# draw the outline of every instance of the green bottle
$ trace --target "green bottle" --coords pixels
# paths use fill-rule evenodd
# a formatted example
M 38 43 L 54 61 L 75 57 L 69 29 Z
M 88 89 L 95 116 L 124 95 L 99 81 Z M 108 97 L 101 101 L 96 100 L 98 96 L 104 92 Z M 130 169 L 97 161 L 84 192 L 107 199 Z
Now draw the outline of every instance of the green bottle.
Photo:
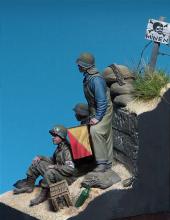
M 77 200 L 75 204 L 75 207 L 79 207 L 83 205 L 86 199 L 89 197 L 90 187 L 86 187 L 81 193 Z

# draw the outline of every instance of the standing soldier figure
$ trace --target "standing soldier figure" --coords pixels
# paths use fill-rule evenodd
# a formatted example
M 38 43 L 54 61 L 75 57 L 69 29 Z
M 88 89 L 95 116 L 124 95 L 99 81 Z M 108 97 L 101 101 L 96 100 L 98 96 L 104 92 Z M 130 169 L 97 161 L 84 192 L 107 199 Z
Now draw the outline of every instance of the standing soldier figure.
M 86 53 L 82 53 L 76 62 L 78 66 L 80 72 L 84 73 L 84 82 L 83 80 L 84 93 L 88 104 L 90 115 L 90 132 L 92 139 L 94 151 L 96 162 L 96 168 L 92 171 L 97 172 L 104 172 L 110 169 L 112 165 L 113 157 L 112 123 L 112 117 L 113 109 L 109 90 L 106 85 L 106 83 L 104 79 L 99 73 L 95 67 L 95 59 L 92 54 Z
M 43 156 L 39 156 L 35 157 L 31 165 L 28 169 L 27 173 L 27 177 L 26 179 L 21 181 L 18 181 L 13 185 L 17 188 L 13 190 L 14 194 L 27 193 L 29 193 L 33 191 L 35 184 L 36 179 L 41 175 L 43 178 L 41 182 L 41 185 L 42 189 L 39 195 L 35 199 L 31 200 L 30 205 L 31 206 L 37 205 L 38 204 L 44 201 L 48 198 L 49 186 L 49 185 L 65 179 L 70 185 L 75 179 L 74 175 L 75 171 L 75 167 L 74 164 L 70 150 L 70 146 L 66 139 L 67 133 L 67 129 L 60 125 L 58 125 L 48 132 L 53 136 L 52 140 L 55 145 L 58 145 L 52 157 L 48 158 Z

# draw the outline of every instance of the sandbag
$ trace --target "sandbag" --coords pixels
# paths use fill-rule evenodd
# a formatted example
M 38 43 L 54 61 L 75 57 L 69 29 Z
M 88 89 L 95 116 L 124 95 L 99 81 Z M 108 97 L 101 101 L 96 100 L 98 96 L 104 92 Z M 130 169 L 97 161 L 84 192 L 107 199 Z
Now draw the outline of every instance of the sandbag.
M 107 170 L 109 171 L 101 172 L 91 172 L 87 174 L 84 178 L 83 183 L 82 181 L 81 185 L 86 188 L 87 187 L 96 188 L 105 189 L 121 181 L 121 179 L 119 175 L 115 172 L 112 170 Z
M 134 96 L 130 94 L 126 94 L 117 96 L 113 99 L 113 103 L 117 105 L 118 106 L 122 107 L 126 107 L 127 104 L 133 100 L 134 100 Z
M 112 98 L 113 95 L 113 97 L 117 95 L 128 94 L 130 94 L 134 92 L 134 89 L 133 84 L 128 82 L 128 83 L 125 84 L 121 86 L 117 83 L 113 83 L 110 88 L 110 92 Z
M 113 83 L 117 81 L 116 78 L 116 77 L 113 71 L 110 67 L 107 67 L 103 72 L 102 74 L 104 78 L 105 79 L 107 84 Z M 134 79 L 134 76 L 133 73 L 128 69 L 129 68 L 123 65 L 119 65 L 115 64 L 115 65 L 119 70 L 119 71 L 125 80 L 128 79 Z

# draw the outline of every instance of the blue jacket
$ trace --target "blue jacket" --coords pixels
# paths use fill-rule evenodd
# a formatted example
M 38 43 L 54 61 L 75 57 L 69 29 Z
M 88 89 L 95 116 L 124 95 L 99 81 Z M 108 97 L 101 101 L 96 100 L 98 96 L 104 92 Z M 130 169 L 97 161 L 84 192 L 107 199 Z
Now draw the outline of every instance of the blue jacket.
M 107 107 L 107 98 L 106 94 L 107 90 L 107 86 L 105 80 L 101 77 L 99 76 L 97 76 L 90 79 L 88 84 L 91 91 L 94 96 L 96 105 L 96 113 L 95 118 L 101 121 L 102 119 L 105 114 Z M 84 83 L 88 80 L 91 75 L 87 74 L 89 73 L 84 73 Z

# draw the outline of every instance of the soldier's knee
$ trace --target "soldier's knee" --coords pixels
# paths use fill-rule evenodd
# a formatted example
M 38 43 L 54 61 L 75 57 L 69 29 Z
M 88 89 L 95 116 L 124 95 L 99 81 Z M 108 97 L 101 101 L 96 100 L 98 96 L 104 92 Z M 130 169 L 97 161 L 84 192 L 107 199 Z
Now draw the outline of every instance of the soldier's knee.
M 42 161 L 40 160 L 41 161 L 35 160 L 34 159 L 31 165 L 33 167 L 34 167 L 38 168 L 42 166 Z
M 38 162 L 32 162 L 31 167 L 30 165 L 31 169 L 37 169 L 39 166 Z

